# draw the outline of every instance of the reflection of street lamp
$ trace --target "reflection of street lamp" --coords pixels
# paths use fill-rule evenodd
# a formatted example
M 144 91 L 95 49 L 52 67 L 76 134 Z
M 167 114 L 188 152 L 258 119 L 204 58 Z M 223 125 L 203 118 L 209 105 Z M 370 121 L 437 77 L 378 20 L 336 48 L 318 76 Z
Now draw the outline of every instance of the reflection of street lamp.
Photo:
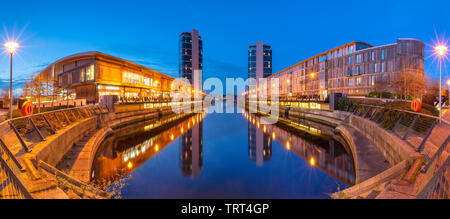
M 448 48 L 444 45 L 439 45 L 435 47 L 435 49 L 439 57 L 440 76 L 440 80 L 439 82 L 440 86 L 439 97 L 439 114 L 441 124 L 442 122 L 442 59 L 444 55 L 445 57 Z
M 15 51 L 19 46 L 18 42 L 10 41 L 8 43 L 7 41 L 4 45 L 10 54 L 10 90 L 9 94 L 10 104 L 10 120 L 12 120 L 12 105 L 13 101 L 12 90 L 12 58 Z

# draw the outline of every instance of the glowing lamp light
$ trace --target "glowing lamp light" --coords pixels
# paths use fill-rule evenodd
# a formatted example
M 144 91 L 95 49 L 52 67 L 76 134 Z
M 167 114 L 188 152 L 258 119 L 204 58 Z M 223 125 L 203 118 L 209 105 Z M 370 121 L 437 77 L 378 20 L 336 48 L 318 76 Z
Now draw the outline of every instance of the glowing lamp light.
M 439 45 L 435 47 L 435 49 L 438 55 L 441 57 L 445 55 L 448 49 L 448 47 L 444 45 Z
M 132 163 L 130 162 L 132 161 L 129 161 L 127 166 L 130 170 L 133 166 Z
M 16 42 L 12 41 L 9 41 L 4 44 L 4 45 L 10 54 L 13 54 L 15 51 L 19 46 L 20 45 Z
M 286 145 L 287 150 L 290 150 L 291 148 L 290 142 L 288 141 L 287 140 Z
M 313 71 L 311 74 L 310 72 L 310 77 L 313 78 L 315 78 L 315 73 Z
M 447 81 L 447 85 L 450 86 L 450 79 L 448 80 Z
M 313 166 L 315 166 L 316 162 L 314 158 L 315 157 L 311 157 L 310 161 L 310 165 Z

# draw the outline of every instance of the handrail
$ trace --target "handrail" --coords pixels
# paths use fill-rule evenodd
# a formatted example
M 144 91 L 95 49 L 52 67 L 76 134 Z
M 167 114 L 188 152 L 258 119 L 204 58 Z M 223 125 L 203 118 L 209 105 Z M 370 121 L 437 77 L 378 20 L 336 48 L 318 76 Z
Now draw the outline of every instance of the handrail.
M 437 193 L 439 193 L 438 189 L 439 190 L 443 188 L 443 185 L 439 185 L 442 183 L 449 182 L 446 180 L 442 180 L 442 177 L 445 177 L 446 172 L 450 166 L 450 157 L 447 157 L 446 161 L 441 166 L 436 172 L 433 176 L 419 193 L 417 197 L 417 199 L 418 199 L 441 198 L 439 197 L 432 197 Z M 446 194 L 447 198 L 448 198 L 450 194 L 448 194 L 449 191 L 442 191 L 448 193 Z
M 8 195 L 13 195 L 13 198 L 17 198 L 14 196 L 19 196 L 19 198 L 32 199 L 34 199 L 33 198 L 22 182 L 19 177 L 15 175 L 14 171 L 7 165 L 6 160 L 5 162 L 1 156 L 0 157 L 0 174 L 3 170 L 4 175 L 11 184 L 11 189 L 6 188 L 7 192 L 12 192 L 9 194 L 5 194 Z M 1 173 L 0 175 L 0 180 L 1 178 Z M 13 190 L 14 191 L 9 191 L 9 190 Z M 0 196 L 1 199 L 3 197 L 1 196 Z
M 88 108 L 98 106 L 96 105 L 87 105 L 83 106 L 70 108 L 61 109 L 57 110 L 48 111 L 36 114 L 32 114 L 32 115 L 18 117 L 14 118 L 11 120 L 9 119 L 4 121 L 0 123 L 0 126 L 5 124 L 11 121 L 15 121 L 17 120 L 24 119 L 36 116 L 59 112 L 71 110 L 78 109 Z
M 393 110 L 401 112 L 413 114 L 430 118 L 438 120 L 440 119 L 439 117 L 427 114 L 420 113 L 416 112 L 410 111 L 399 109 L 385 107 L 381 106 L 365 104 L 359 104 L 357 105 L 371 107 L 382 109 L 386 109 Z M 442 119 L 442 120 L 445 124 L 450 125 L 450 121 L 449 121 Z

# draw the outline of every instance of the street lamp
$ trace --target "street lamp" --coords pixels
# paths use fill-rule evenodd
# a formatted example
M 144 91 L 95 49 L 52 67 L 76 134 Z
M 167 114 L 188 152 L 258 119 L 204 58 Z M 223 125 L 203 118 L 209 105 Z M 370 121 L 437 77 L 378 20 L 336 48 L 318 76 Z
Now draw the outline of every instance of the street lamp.
M 444 45 L 439 45 L 435 47 L 435 51 L 436 51 L 439 57 L 440 78 L 439 85 L 440 83 L 439 100 L 439 113 L 440 123 L 442 123 L 442 59 L 444 55 L 445 57 L 448 48 Z
M 10 54 L 10 90 L 9 94 L 10 104 L 10 120 L 12 120 L 12 116 L 13 112 L 12 107 L 13 100 L 12 89 L 12 58 L 14 53 L 19 46 L 19 45 L 17 42 L 13 41 L 9 41 L 4 44 L 4 45 L 7 50 Z

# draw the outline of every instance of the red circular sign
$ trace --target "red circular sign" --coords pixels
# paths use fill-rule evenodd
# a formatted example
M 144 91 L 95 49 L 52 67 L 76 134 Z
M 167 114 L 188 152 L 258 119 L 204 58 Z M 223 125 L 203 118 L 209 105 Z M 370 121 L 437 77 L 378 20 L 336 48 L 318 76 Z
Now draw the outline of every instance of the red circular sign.
M 422 108 L 422 103 L 420 99 L 417 98 L 413 100 L 411 104 L 411 109 L 415 112 L 420 112 Z
M 26 102 L 22 105 L 21 111 L 22 115 L 23 116 L 28 116 L 33 114 L 33 106 L 32 102 L 28 101 Z

